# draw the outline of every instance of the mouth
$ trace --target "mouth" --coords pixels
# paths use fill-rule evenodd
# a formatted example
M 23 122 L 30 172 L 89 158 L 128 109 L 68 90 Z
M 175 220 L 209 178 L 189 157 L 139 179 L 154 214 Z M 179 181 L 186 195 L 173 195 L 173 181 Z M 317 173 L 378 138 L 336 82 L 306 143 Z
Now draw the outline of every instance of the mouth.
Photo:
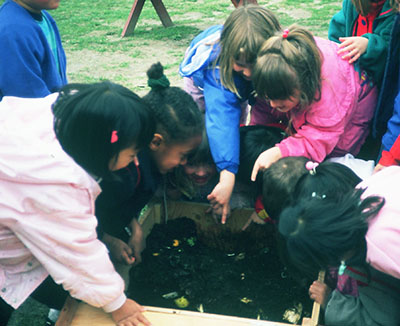
M 209 177 L 207 176 L 203 177 L 199 177 L 193 176 L 192 177 L 193 182 L 194 182 L 199 185 L 203 185 L 207 183 L 209 181 Z

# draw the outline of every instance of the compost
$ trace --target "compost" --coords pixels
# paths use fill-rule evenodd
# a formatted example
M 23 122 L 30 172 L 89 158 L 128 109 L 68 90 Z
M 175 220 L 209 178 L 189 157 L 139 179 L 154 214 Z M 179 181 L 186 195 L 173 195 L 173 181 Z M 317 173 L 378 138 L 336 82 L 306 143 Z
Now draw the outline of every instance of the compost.
M 280 322 L 289 322 L 283 318 L 285 313 L 292 312 L 300 317 L 310 316 L 312 304 L 308 297 L 306 288 L 288 274 L 278 257 L 274 237 L 271 227 L 254 224 L 244 231 L 233 233 L 223 228 L 220 224 L 198 232 L 194 221 L 183 216 L 164 224 L 156 224 L 147 239 L 142 263 L 132 269 L 130 287 L 128 293 L 129 297 L 143 305 L 155 306 L 167 308 L 178 308 L 187 310 Z

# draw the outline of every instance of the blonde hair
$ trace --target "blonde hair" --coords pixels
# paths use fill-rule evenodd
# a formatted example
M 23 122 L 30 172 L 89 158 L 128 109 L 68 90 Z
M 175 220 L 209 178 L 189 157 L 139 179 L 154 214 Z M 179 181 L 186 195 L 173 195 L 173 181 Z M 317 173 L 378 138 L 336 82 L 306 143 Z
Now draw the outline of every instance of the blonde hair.
M 314 101 L 320 100 L 321 86 L 321 69 L 323 58 L 312 34 L 304 28 L 292 25 L 284 33 L 277 34 L 266 41 L 260 50 L 252 72 L 252 79 L 258 96 L 275 100 L 287 99 L 293 96 L 299 91 L 299 109 L 303 109 Z
M 220 67 L 221 84 L 231 91 L 239 95 L 233 79 L 233 65 L 236 60 L 244 61 L 249 64 L 255 63 L 258 51 L 265 40 L 272 36 L 275 32 L 281 30 L 280 25 L 278 20 L 270 10 L 258 5 L 246 5 L 235 9 L 229 16 L 224 25 L 220 40 L 221 50 L 217 61 Z

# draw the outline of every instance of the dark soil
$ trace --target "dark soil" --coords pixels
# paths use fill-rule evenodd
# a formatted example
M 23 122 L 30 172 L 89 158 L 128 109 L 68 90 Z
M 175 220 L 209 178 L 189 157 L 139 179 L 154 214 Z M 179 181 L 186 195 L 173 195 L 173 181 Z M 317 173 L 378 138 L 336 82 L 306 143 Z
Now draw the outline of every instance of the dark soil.
M 178 308 L 174 301 L 176 297 L 185 297 L 190 303 L 185 309 L 195 311 L 202 310 L 207 313 L 212 313 L 282 322 L 284 311 L 301 303 L 303 307 L 303 316 L 309 316 L 313 305 L 308 297 L 306 288 L 289 276 L 279 260 L 271 227 L 252 224 L 246 231 L 238 233 L 222 232 L 220 227 L 210 228 L 199 235 L 196 231 L 196 226 L 192 219 L 179 218 L 162 225 L 156 224 L 147 239 L 147 247 L 143 254 L 143 262 L 131 271 L 130 297 L 143 305 L 155 306 L 167 308 Z

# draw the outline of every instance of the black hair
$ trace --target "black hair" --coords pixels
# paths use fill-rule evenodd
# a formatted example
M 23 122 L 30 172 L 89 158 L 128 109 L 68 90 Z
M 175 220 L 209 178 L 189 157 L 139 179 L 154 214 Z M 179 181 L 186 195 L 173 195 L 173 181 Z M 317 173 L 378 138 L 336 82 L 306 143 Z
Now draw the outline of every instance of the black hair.
M 363 180 L 355 174 L 351 169 L 344 165 L 336 162 L 324 161 L 315 168 L 315 173 L 305 173 L 298 181 L 295 188 L 293 196 L 295 198 L 303 198 L 307 199 L 312 197 L 327 198 L 339 201 L 342 196 L 346 196 L 354 191 L 354 188 Z
M 186 164 L 191 165 L 206 164 L 215 165 L 210 149 L 209 144 L 208 137 L 205 129 L 203 129 L 202 140 L 198 147 L 188 155 Z
M 246 184 L 253 184 L 250 178 L 256 160 L 261 153 L 273 147 L 283 139 L 286 135 L 282 129 L 275 127 L 260 125 L 255 125 L 251 126 L 244 126 L 239 128 L 240 136 L 240 163 L 237 175 L 238 180 Z M 261 170 L 257 176 L 256 182 L 257 186 L 261 186 L 262 178 L 262 173 Z
M 147 72 L 148 80 L 148 84 L 152 90 L 146 95 L 143 98 L 148 104 L 151 111 L 156 121 L 156 132 L 160 133 L 168 143 L 182 143 L 191 138 L 202 134 L 203 128 L 203 118 L 199 108 L 190 95 L 180 88 L 176 87 L 170 87 L 169 82 L 163 71 L 163 66 L 159 62 L 152 65 Z
M 297 183 L 302 176 L 308 172 L 305 166 L 306 162 L 310 159 L 301 156 L 297 157 L 291 156 L 293 157 L 284 157 L 275 162 L 263 172 L 263 183 L 262 190 L 263 204 L 266 211 L 271 218 L 277 220 L 283 209 L 290 204 Z
M 140 97 L 125 87 L 106 81 L 92 84 L 70 84 L 63 87 L 60 92 L 57 100 L 53 106 L 54 122 L 54 128 L 57 138 L 65 152 L 69 155 L 84 169 L 96 177 L 110 177 L 109 165 L 111 159 L 118 157 L 120 151 L 133 146 L 139 150 L 147 146 L 153 137 L 154 131 L 154 123 L 146 105 Z M 116 141 L 110 142 L 113 134 Z
M 368 220 L 377 215 L 385 202 L 383 197 L 371 196 L 361 199 L 364 189 L 358 189 L 346 196 L 340 196 L 339 201 L 331 198 L 320 198 L 316 197 L 299 199 L 281 213 L 279 224 L 279 231 L 286 239 L 289 255 L 294 264 L 306 272 L 314 272 L 332 266 L 339 266 L 341 261 L 346 259 L 346 264 L 356 266 L 366 266 L 366 243 L 365 236 L 368 229 Z M 351 255 L 348 259 L 344 257 Z

